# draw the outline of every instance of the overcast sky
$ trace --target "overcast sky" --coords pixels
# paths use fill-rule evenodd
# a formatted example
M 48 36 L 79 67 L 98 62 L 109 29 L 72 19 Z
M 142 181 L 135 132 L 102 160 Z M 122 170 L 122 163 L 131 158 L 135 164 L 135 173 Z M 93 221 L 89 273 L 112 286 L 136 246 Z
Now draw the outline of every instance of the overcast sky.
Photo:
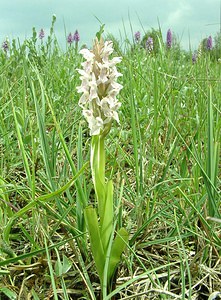
M 99 28 L 100 24 L 96 18 L 105 24 L 105 33 L 110 32 L 119 38 L 120 32 L 124 38 L 124 26 L 130 35 L 132 25 L 133 31 L 140 31 L 142 35 L 146 31 L 152 28 L 157 29 L 160 25 L 165 39 L 166 32 L 169 28 L 177 35 L 183 48 L 188 49 L 189 40 L 193 49 L 197 48 L 199 43 L 202 39 L 211 35 L 213 38 L 220 29 L 220 0 L 108 0 L 14 0 L 0 0 L 0 43 L 2 43 L 6 37 L 23 39 L 31 36 L 33 26 L 38 31 L 43 27 L 47 35 L 49 31 L 53 14 L 55 14 L 57 18 L 55 29 L 56 36 L 62 45 L 65 41 L 65 29 L 67 34 L 78 29 L 81 39 L 81 44 L 90 44 Z

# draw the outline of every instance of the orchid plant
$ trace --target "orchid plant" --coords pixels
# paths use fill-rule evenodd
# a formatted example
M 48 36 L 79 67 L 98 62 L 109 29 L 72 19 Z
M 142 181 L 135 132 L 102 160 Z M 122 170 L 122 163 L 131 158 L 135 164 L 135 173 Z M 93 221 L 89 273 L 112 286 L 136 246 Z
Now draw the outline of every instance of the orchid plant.
M 78 69 L 81 81 L 81 85 L 77 87 L 77 91 L 82 94 L 79 100 L 79 105 L 82 109 L 90 130 L 91 140 L 91 150 L 90 157 L 92 176 L 97 203 L 97 209 L 91 206 L 86 207 L 84 212 L 87 228 L 89 233 L 91 248 L 96 267 L 100 280 L 102 290 L 104 295 L 110 287 L 110 283 L 120 259 L 121 255 L 125 248 L 128 241 L 128 233 L 124 228 L 118 229 L 114 240 L 114 222 L 115 216 L 113 198 L 113 184 L 112 180 L 106 180 L 105 175 L 105 138 L 109 132 L 113 121 L 116 120 L 119 124 L 118 110 L 121 104 L 117 98 L 118 92 L 122 89 L 122 85 L 117 82 L 118 77 L 123 75 L 117 71 L 116 65 L 122 61 L 120 57 L 109 58 L 113 52 L 113 43 L 97 37 L 94 42 L 92 50 L 84 49 L 80 50 L 80 54 L 82 54 L 85 60 L 82 64 L 82 69 Z

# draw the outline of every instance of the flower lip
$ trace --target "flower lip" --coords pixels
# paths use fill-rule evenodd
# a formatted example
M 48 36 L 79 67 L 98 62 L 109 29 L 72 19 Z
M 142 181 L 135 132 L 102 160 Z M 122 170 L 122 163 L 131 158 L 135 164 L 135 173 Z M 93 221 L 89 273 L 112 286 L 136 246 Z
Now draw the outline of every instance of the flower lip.
M 84 48 L 80 50 L 79 53 L 83 55 L 83 56 L 87 61 L 91 61 L 94 57 L 95 56 L 94 53 L 93 53 L 89 50 L 86 48 Z

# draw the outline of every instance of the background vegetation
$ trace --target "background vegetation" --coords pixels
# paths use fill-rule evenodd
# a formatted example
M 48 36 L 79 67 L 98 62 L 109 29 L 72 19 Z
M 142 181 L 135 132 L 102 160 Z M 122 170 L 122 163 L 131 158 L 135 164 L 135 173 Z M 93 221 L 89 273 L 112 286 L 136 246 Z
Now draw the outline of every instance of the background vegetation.
M 124 57 L 118 69 L 124 75 L 119 79 L 123 87 L 119 98 L 122 103 L 120 111 L 120 126 L 114 125 L 106 141 L 107 161 L 107 174 L 115 181 L 116 227 L 124 226 L 130 234 L 129 243 L 117 271 L 113 291 L 104 299 L 209 299 L 215 299 L 215 291 L 221 291 L 220 255 L 221 251 L 220 228 L 220 201 L 221 175 L 220 168 L 221 90 L 220 35 L 216 37 L 214 48 L 210 51 L 204 48 L 197 56 L 196 61 L 192 61 L 193 53 L 181 50 L 178 42 L 168 50 L 159 29 L 150 31 L 141 41 L 131 43 L 127 37 L 122 41 L 118 41 L 112 36 L 117 55 Z M 99 299 L 99 283 L 91 254 L 82 211 L 84 203 L 94 203 L 94 192 L 92 188 L 90 169 L 88 164 L 90 139 L 87 125 L 82 116 L 78 103 L 79 96 L 76 92 L 76 86 L 80 84 L 77 70 L 83 58 L 78 54 L 77 44 L 67 45 L 66 52 L 60 49 L 53 31 L 53 23 L 50 35 L 39 41 L 35 29 L 32 37 L 20 44 L 13 40 L 7 49 L 0 52 L 0 259 L 0 299 Z M 152 33 L 156 49 L 149 53 L 145 47 L 145 39 Z

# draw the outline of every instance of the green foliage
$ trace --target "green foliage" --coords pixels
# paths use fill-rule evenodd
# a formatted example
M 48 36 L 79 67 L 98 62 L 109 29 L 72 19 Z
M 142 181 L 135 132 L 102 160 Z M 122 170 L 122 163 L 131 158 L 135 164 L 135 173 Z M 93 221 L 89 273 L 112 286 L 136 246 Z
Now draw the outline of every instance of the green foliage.
M 95 193 L 88 164 L 90 157 L 90 140 L 87 127 L 81 116 L 76 89 L 80 82 L 76 68 L 80 68 L 81 58 L 71 47 L 64 51 L 58 45 L 52 26 L 50 35 L 40 43 L 36 38 L 36 29 L 33 36 L 22 43 L 12 39 L 8 52 L 0 51 L 0 250 L 0 299 L 41 299 L 56 297 L 60 299 L 98 299 L 100 292 L 98 274 L 104 277 L 104 286 L 113 279 L 112 291 L 103 299 L 117 298 L 188 299 L 214 298 L 214 291 L 221 291 L 219 263 L 221 250 L 220 233 L 220 135 L 221 131 L 220 70 L 221 66 L 218 62 L 220 46 L 220 36 L 214 39 L 214 50 L 202 54 L 193 66 L 190 55 L 184 51 L 166 51 L 160 32 L 152 30 L 159 43 L 155 55 L 150 55 L 140 46 L 132 47 L 128 37 L 119 41 L 115 40 L 115 49 L 122 57 L 119 71 L 124 75 L 118 79 L 123 86 L 119 99 L 122 103 L 120 111 L 120 126 L 117 130 L 113 127 L 106 139 L 106 173 L 101 180 L 105 183 L 102 197 L 110 197 L 96 212 Z M 97 235 L 92 248 L 88 247 L 89 236 L 86 232 L 85 219 L 91 224 L 89 234 L 93 238 Z M 109 255 L 101 260 L 99 255 L 104 247 Z M 104 244 L 97 243 L 103 235 Z M 105 230 L 111 219 L 115 221 Z M 114 206 L 108 207 L 111 198 Z M 127 242 L 126 252 L 121 253 Z M 126 231 L 130 233 L 128 243 Z
M 219 34 L 218 32 L 214 38 L 214 42 L 213 55 L 216 61 L 217 60 L 221 58 L 221 34 L 219 31 Z
M 210 56 L 210 59 L 217 62 L 221 57 L 221 36 L 220 32 L 218 32 L 213 39 L 213 46 L 211 50 L 208 50 L 207 47 L 207 39 L 209 38 L 205 38 L 201 41 L 200 45 L 202 54 L 205 56 Z

